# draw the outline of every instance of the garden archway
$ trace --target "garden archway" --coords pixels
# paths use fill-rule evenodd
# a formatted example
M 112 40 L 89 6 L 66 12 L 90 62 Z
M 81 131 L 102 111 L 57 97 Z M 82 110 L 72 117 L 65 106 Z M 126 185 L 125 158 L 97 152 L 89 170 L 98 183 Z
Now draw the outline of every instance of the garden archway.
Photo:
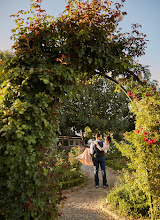
M 133 34 L 126 34 L 119 32 L 118 25 L 122 18 L 126 13 L 121 11 L 124 0 L 122 4 L 116 3 L 114 9 L 111 8 L 111 1 L 106 1 L 103 5 L 101 0 L 88 2 L 74 1 L 69 1 L 64 14 L 56 19 L 46 15 L 45 11 L 40 9 L 40 0 L 31 3 L 31 8 L 28 12 L 20 11 L 15 15 L 16 28 L 12 30 L 15 43 L 13 47 L 15 50 L 14 56 L 1 64 L 1 107 L 0 111 L 1 115 L 1 146 L 0 151 L 1 159 L 0 163 L 1 171 L 4 181 L 0 183 L 1 191 L 1 207 L 0 211 L 7 219 L 26 218 L 51 219 L 53 214 L 54 209 L 57 214 L 57 204 L 61 196 L 57 187 L 58 183 L 56 179 L 57 172 L 53 158 L 46 157 L 45 151 L 51 147 L 56 138 L 58 125 L 61 97 L 70 89 L 69 85 L 74 84 L 75 78 L 91 78 L 97 71 L 103 76 L 110 72 L 112 80 L 121 75 L 125 78 L 131 79 L 136 78 L 138 81 L 138 75 L 142 70 L 145 76 L 147 74 L 141 64 L 137 65 L 134 61 L 136 57 L 144 54 L 144 50 L 146 43 L 145 36 L 137 30 L 138 26 L 133 24 Z M 27 14 L 31 12 L 32 16 L 28 15 L 27 23 L 20 15 Z M 51 204 L 49 192 L 53 195 Z M 5 208 L 10 206 L 10 210 Z

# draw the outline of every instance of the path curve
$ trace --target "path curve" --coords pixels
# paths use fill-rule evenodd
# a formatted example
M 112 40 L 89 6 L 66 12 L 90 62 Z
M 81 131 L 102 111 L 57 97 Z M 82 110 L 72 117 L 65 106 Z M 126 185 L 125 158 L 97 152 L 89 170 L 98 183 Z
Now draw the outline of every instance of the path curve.
M 60 211 L 62 213 L 61 217 L 58 219 L 63 220 L 111 220 L 118 219 L 108 214 L 103 210 L 102 206 L 106 200 L 107 194 L 109 190 L 113 187 L 116 181 L 118 175 L 117 172 L 110 168 L 106 168 L 107 179 L 109 186 L 110 187 L 104 188 L 103 189 L 102 182 L 102 176 L 100 172 L 99 174 L 100 180 L 100 184 L 99 188 L 95 188 L 94 183 L 94 181 L 93 166 L 88 166 L 82 165 L 81 168 L 82 172 L 88 177 L 88 180 L 85 186 L 77 186 L 72 188 L 68 190 L 65 190 L 63 194 L 63 195 L 68 198 L 64 201 L 64 205 L 63 209 L 61 206 Z

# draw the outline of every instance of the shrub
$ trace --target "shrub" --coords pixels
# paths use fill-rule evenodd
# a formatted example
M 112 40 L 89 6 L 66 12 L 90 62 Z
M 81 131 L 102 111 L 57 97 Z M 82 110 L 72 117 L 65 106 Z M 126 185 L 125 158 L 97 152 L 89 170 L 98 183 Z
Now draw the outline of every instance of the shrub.
M 119 142 L 121 143 L 115 142 L 116 146 L 122 153 L 125 156 L 131 160 L 131 163 L 129 163 L 129 167 L 135 171 L 134 175 L 135 177 L 138 189 L 144 194 L 147 200 L 146 204 L 149 205 L 149 218 L 154 219 L 160 218 L 160 199 L 159 195 L 160 177 L 160 153 L 159 149 L 160 135 L 160 93 L 147 84 L 146 88 L 142 87 L 136 87 L 136 98 L 131 104 L 131 111 L 135 114 L 136 118 L 135 125 L 135 130 L 130 132 L 126 132 L 124 137 L 126 141 Z M 134 197 L 129 195 L 128 200 L 134 201 Z M 137 208 L 137 213 L 139 210 Z
M 123 156 L 122 155 L 121 151 L 119 150 L 118 149 L 113 142 L 112 144 L 111 142 L 109 150 L 108 150 L 106 155 L 105 153 L 106 162 L 106 166 L 113 168 L 115 170 L 122 170 L 124 168 L 128 168 L 128 164 L 129 160 L 127 157 Z
M 80 168 L 80 164 L 81 165 L 80 161 L 75 158 L 82 153 L 84 149 L 84 148 L 79 146 L 77 147 L 72 147 L 72 148 L 68 155 L 69 159 L 68 158 L 70 165 L 71 163 L 71 166 L 77 170 L 81 169 Z
M 81 151 L 76 147 L 73 147 L 68 153 L 64 150 L 62 151 L 58 151 L 57 158 L 57 163 L 54 165 L 62 169 L 59 170 L 59 183 L 62 189 L 67 189 L 73 186 L 75 186 L 80 185 L 84 183 L 85 178 L 80 169 L 81 164 L 76 158 L 76 156 L 80 154 Z
M 111 207 L 119 211 L 120 214 L 126 216 L 131 216 L 136 218 L 143 217 L 149 217 L 149 204 L 146 196 L 144 192 L 140 189 L 139 189 L 137 181 L 133 172 L 132 175 L 130 172 L 123 170 L 123 175 L 119 180 L 117 184 L 107 196 L 108 202 L 110 203 Z

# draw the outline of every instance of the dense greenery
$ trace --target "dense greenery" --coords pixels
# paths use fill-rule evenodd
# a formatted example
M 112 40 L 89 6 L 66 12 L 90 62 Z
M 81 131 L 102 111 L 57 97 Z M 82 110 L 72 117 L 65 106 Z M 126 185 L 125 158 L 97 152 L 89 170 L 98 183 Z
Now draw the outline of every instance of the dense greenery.
M 137 30 L 138 26 L 133 24 L 133 31 L 130 35 L 119 32 L 118 27 L 119 22 L 126 13 L 121 11 L 122 4 L 116 3 L 111 9 L 111 1 L 104 1 L 106 2 L 92 0 L 91 3 L 78 1 L 68 0 L 68 4 L 64 13 L 59 17 L 55 19 L 46 15 L 45 11 L 40 8 L 40 0 L 35 1 L 31 0 L 31 9 L 26 12 L 21 10 L 16 14 L 12 16 L 15 17 L 16 28 L 12 30 L 14 43 L 13 47 L 15 51 L 13 56 L 6 60 L 1 60 L 0 71 L 1 92 L 0 103 L 0 173 L 1 177 L 0 186 L 0 212 L 1 218 L 10 220 L 21 219 L 49 220 L 54 218 L 58 215 L 57 204 L 61 199 L 61 185 L 59 181 L 60 166 L 55 165 L 57 161 L 56 155 L 52 151 L 53 146 L 57 139 L 59 115 L 62 98 L 78 78 L 89 78 L 98 74 L 110 78 L 107 74 L 111 73 L 111 78 L 115 78 L 120 75 L 126 78 L 134 79 L 138 79 L 139 70 L 143 70 L 142 65 L 137 65 L 134 59 L 138 56 L 143 55 L 146 43 L 145 36 Z
M 71 130 L 85 132 L 85 127 L 89 127 L 92 131 L 93 134 L 97 132 L 97 130 L 103 133 L 108 132 L 116 133 L 120 132 L 122 133 L 128 130 L 132 130 L 134 127 L 134 120 L 132 114 L 129 113 L 128 104 L 129 100 L 122 90 L 117 91 L 119 92 L 115 92 L 117 86 L 111 82 L 103 77 L 101 78 L 95 77 L 94 79 L 87 81 L 79 82 L 77 90 L 72 90 L 66 97 L 62 106 L 62 115 L 60 121 L 60 129 L 63 135 L 67 133 L 66 132 Z
M 70 187 L 78 185 L 83 184 L 85 180 L 85 176 L 82 173 L 80 169 L 81 163 L 75 158 L 82 153 L 80 149 L 76 147 L 72 147 L 72 149 L 67 151 L 66 150 L 62 150 L 64 151 L 54 149 L 56 156 L 57 161 L 55 164 L 56 168 L 57 167 L 59 174 L 58 172 L 58 177 L 60 186 L 63 190 L 66 189 L 70 188 Z
M 13 54 L 8 50 L 2 51 L 0 49 L 0 63 L 1 65 L 3 61 L 6 60 L 11 59 L 12 56 L 13 58 Z
M 120 179 L 116 182 L 118 182 L 113 189 L 111 193 L 108 194 L 107 198 L 111 208 L 115 209 L 113 210 L 118 210 L 121 215 L 130 216 L 131 216 L 135 219 L 142 218 L 140 217 L 145 217 L 147 220 L 149 209 L 149 205 L 147 201 L 147 198 L 142 189 L 139 188 L 136 181 L 135 177 L 129 172 L 123 169 L 122 175 Z
M 160 182 L 160 151 L 159 147 L 160 133 L 160 120 L 159 122 L 160 114 L 160 94 L 156 90 L 155 86 L 147 86 L 145 87 L 137 87 L 135 91 L 129 94 L 133 96 L 135 101 L 131 103 L 131 110 L 136 116 L 135 130 L 125 133 L 125 141 L 121 142 L 120 144 L 116 143 L 116 145 L 120 150 L 124 156 L 128 157 L 132 162 L 128 166 L 134 170 L 130 176 L 130 177 L 121 183 L 119 187 L 109 195 L 109 199 L 112 204 L 120 209 L 126 212 L 126 208 L 124 207 L 129 207 L 129 203 L 132 202 L 132 210 L 130 214 L 135 215 L 137 212 L 137 215 L 147 216 L 153 219 L 160 219 L 160 202 L 159 198 L 160 188 L 159 190 Z M 126 196 L 124 190 L 126 193 L 127 188 L 130 189 L 131 185 L 133 190 L 128 191 Z M 140 201 L 139 197 L 141 195 L 144 199 L 144 201 Z M 131 179 L 135 182 L 132 184 L 128 179 Z M 136 198 L 135 195 L 139 196 Z
M 109 149 L 105 155 L 106 162 L 106 166 L 109 167 L 110 167 L 115 170 L 119 172 L 120 171 L 124 168 L 131 170 L 128 168 L 128 164 L 130 161 L 130 159 L 126 158 L 128 157 L 123 156 L 120 150 L 118 149 L 117 148 L 113 142 L 110 145 Z

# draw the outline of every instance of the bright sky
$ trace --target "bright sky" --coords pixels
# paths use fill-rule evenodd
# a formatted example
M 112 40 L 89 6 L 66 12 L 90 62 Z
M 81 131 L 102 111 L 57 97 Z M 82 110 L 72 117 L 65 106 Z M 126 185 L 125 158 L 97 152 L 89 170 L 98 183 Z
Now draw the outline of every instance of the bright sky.
M 160 72 L 159 68 L 160 60 L 160 42 L 159 38 L 160 34 L 160 27 L 159 23 L 160 19 L 160 0 L 126 0 L 124 10 L 127 14 L 122 22 L 122 28 L 124 32 L 129 31 L 132 23 L 138 23 L 142 25 L 141 31 L 146 34 L 149 41 L 147 45 L 146 54 L 138 60 L 144 65 L 148 65 L 152 75 L 151 79 L 156 80 L 160 83 Z M 9 49 L 10 50 L 13 43 L 10 39 L 11 34 L 11 30 L 14 26 L 13 20 L 9 15 L 14 14 L 19 10 L 26 10 L 30 8 L 30 0 L 0 0 L 0 6 L 1 4 L 0 13 L 0 50 L 5 50 Z M 42 9 L 46 10 L 47 14 L 55 16 L 55 17 L 62 12 L 65 8 L 66 4 L 67 4 L 65 0 L 42 0 Z M 111 1 L 116 2 L 116 0 Z

